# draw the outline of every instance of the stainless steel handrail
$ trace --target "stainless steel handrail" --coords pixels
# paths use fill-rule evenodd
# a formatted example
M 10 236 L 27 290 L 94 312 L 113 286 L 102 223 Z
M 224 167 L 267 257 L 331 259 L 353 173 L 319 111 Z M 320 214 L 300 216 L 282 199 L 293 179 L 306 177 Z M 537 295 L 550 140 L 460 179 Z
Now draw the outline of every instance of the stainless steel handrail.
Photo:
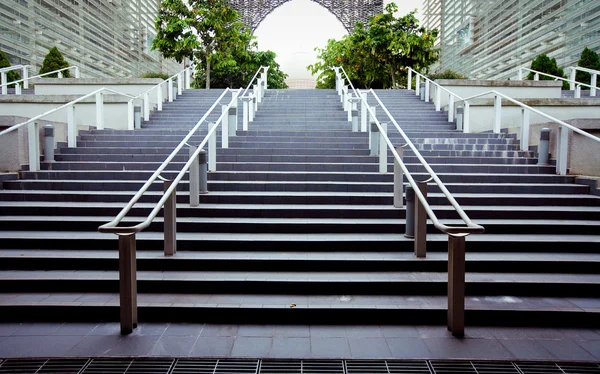
M 16 84 L 37 78 L 40 78 L 49 75 L 57 73 L 71 69 L 75 69 L 76 75 L 79 75 L 79 67 L 75 66 L 70 66 L 65 68 L 64 68 L 50 72 L 36 75 L 37 76 L 33 76 L 21 79 L 16 81 L 8 82 L 6 84 L 0 85 L 1 86 L 8 86 L 14 84 Z
M 151 212 L 144 221 L 134 226 L 124 227 L 118 226 L 130 210 L 143 195 L 154 181 L 160 177 L 160 175 L 172 160 L 194 134 L 219 103 L 226 93 L 233 91 L 227 88 L 223 92 L 187 135 L 132 198 L 129 202 L 113 220 L 99 227 L 98 231 L 106 233 L 125 234 L 130 234 L 142 231 L 150 225 L 152 221 L 157 215 L 176 188 L 178 184 L 190 167 L 194 160 L 202 150 L 210 137 L 216 130 L 228 112 L 224 111 L 218 119 L 215 126 L 211 128 L 206 136 L 200 144 L 173 181 L 171 185 L 164 193 L 162 197 Z M 231 102 L 228 104 L 228 108 L 236 101 L 240 91 L 238 90 L 234 95 Z
M 424 207 L 434 226 L 444 233 L 455 235 L 463 234 L 466 235 L 485 232 L 484 226 L 473 223 L 439 178 L 404 132 L 373 90 L 369 90 L 377 100 L 379 104 L 416 156 L 445 196 L 468 227 L 449 226 L 440 222 L 435 213 L 427 201 L 426 197 L 422 194 L 416 182 L 401 158 L 396 151 L 394 145 L 389 138 L 380 123 L 371 107 L 366 104 L 361 94 L 359 96 L 369 112 L 377 125 L 381 135 L 382 133 L 395 159 L 399 164 L 419 200 Z M 349 79 L 343 67 L 340 67 L 346 78 Z
M 247 92 L 251 86 L 253 82 L 254 82 L 258 75 L 261 71 L 261 69 L 267 69 L 268 71 L 269 66 L 261 66 L 256 72 L 253 77 L 248 84 L 246 88 L 241 95 L 239 95 L 240 98 L 245 97 Z
M 555 81 L 559 81 L 557 80 L 568 82 L 577 86 L 582 86 L 595 89 L 600 89 L 600 87 L 595 86 L 575 81 L 577 80 L 568 79 L 563 77 L 559 77 L 554 75 L 531 69 L 530 68 L 522 67 L 523 68 L 519 68 L 519 77 L 523 78 L 522 77 L 522 75 L 521 71 L 524 70 L 534 73 L 537 75 L 541 75 L 550 77 L 554 79 Z M 587 69 L 585 70 L 589 70 L 593 71 L 595 70 Z

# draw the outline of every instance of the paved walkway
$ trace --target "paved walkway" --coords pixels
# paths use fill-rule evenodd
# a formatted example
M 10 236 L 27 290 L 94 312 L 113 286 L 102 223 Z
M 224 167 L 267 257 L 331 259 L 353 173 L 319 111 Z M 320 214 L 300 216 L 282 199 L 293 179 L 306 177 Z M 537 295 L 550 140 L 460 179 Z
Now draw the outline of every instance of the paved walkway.
M 167 356 L 174 357 L 272 358 L 385 359 L 404 359 L 408 358 L 433 359 L 473 359 L 585 361 L 600 361 L 600 330 L 582 329 L 511 328 L 489 328 L 467 327 L 465 339 L 453 338 L 444 326 L 356 326 L 352 327 L 311 325 L 237 325 L 141 323 L 134 333 L 127 336 L 119 335 L 119 323 L 0 323 L 0 358 L 27 357 Z

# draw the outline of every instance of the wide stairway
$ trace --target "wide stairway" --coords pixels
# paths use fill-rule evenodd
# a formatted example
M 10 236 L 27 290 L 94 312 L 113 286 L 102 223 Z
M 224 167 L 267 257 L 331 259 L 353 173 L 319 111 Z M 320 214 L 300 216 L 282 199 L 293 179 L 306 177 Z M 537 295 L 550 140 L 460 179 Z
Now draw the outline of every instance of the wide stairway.
M 177 200 L 177 255 L 163 256 L 162 217 L 137 236 L 138 300 L 140 321 L 205 321 L 234 323 L 445 324 L 447 299 L 447 236 L 428 225 L 427 259 L 415 258 L 412 240 L 405 238 L 405 210 L 392 207 L 393 159 L 389 153 L 389 173 L 379 174 L 376 156 L 369 156 L 367 133 L 352 133 L 338 98 L 333 90 L 269 90 L 249 131 L 239 131 L 228 149 L 218 149 L 217 171 L 209 174 L 209 194 L 201 195 L 199 208 L 189 207 L 188 181 L 181 182 Z M 487 231 L 467 238 L 466 326 L 478 325 L 597 326 L 600 321 L 600 198 L 590 195 L 589 186 L 575 184 L 572 176 L 556 176 L 552 166 L 538 166 L 534 153 L 519 151 L 515 137 L 504 134 L 461 134 L 432 104 L 420 102 L 411 91 L 377 91 L 387 107 L 470 217 Z M 116 235 L 98 233 L 96 228 L 114 217 L 220 94 L 219 90 L 192 90 L 154 114 L 141 131 L 92 130 L 79 132 L 78 148 L 58 148 L 56 163 L 42 163 L 42 172 L 22 172 L 18 181 L 4 181 L 0 194 L 0 313 L 4 320 L 118 320 L 118 252 Z M 125 221 L 132 224 L 142 221 L 162 195 L 163 183 L 155 183 Z M 430 184 L 428 200 L 444 223 L 458 224 L 457 215 L 436 187 Z M 406 150 L 404 159 L 417 181 L 428 178 L 412 153 Z M 162 176 L 173 177 L 187 159 L 186 149 Z M 396 145 L 403 142 L 390 123 L 390 136 Z M 389 122 L 378 107 L 378 119 Z M 200 135 L 190 142 L 200 143 Z

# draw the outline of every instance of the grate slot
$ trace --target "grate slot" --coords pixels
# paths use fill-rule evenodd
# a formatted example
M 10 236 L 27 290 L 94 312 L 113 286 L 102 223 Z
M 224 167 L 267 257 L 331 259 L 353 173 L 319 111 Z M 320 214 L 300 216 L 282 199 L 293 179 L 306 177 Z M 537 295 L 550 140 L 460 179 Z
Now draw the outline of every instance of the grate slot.
M 37 374 L 48 373 L 62 373 L 66 374 L 73 373 L 77 374 L 82 370 L 88 361 L 88 359 L 49 359 L 37 372 Z
M 302 374 L 345 374 L 344 362 L 340 360 L 318 360 L 312 361 L 302 361 Z
M 127 370 L 125 374 L 168 374 L 170 370 L 173 363 L 173 359 L 135 359 L 131 364 Z
M 432 361 L 434 360 L 430 361 L 435 374 L 449 373 L 456 374 L 468 373 L 471 374 L 477 374 L 477 372 L 473 366 L 470 361 L 460 361 L 440 360 Z
M 0 373 L 34 373 L 38 371 L 44 364 L 48 360 L 38 360 L 16 359 L 8 359 L 0 364 Z
M 132 363 L 132 359 L 93 359 L 91 363 L 85 368 L 82 374 L 96 373 L 107 374 L 124 374 Z
M 387 365 L 385 361 L 368 361 L 346 361 L 346 369 L 348 374 L 352 374 L 357 373 L 357 374 L 380 373 L 384 373 L 389 374 Z
M 519 370 L 510 362 L 480 361 L 471 362 L 477 373 L 482 374 L 520 374 Z
M 219 360 L 215 369 L 214 374 L 230 374 L 234 373 L 238 374 L 251 373 L 258 373 L 259 360 Z
M 387 361 L 388 371 L 389 369 L 390 374 L 400 374 L 427 373 L 431 374 L 429 367 L 425 361 Z
M 212 374 L 215 372 L 218 360 L 199 360 L 183 359 L 179 359 L 175 365 L 175 367 L 172 372 L 172 374 L 184 374 L 188 373 L 201 374 Z
M 261 362 L 260 373 L 263 374 L 302 374 L 302 361 L 298 360 L 292 361 L 275 360 L 271 361 L 264 360 Z
M 558 367 L 563 370 L 565 374 L 600 374 L 600 364 L 594 363 L 557 363 Z
M 565 373 L 554 363 L 548 362 L 550 363 L 538 362 L 517 362 L 516 365 L 523 374 L 552 374 L 556 373 L 561 374 Z

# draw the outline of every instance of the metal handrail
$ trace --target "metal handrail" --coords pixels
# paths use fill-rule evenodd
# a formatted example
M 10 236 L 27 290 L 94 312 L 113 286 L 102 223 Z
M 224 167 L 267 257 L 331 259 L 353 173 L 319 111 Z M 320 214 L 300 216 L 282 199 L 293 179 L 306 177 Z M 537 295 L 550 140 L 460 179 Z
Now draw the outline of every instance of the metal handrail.
M 576 80 L 572 79 L 568 79 L 563 77 L 559 77 L 554 75 L 542 72 L 527 68 L 523 67 L 519 69 L 519 77 L 523 76 L 522 75 L 521 71 L 524 70 L 535 73 L 536 75 L 540 75 L 547 76 L 552 78 L 556 81 L 558 80 L 565 81 L 578 86 L 582 86 L 591 88 L 596 89 L 600 89 L 600 87 L 598 87 L 591 85 L 586 84 L 581 82 L 577 82 Z
M 206 119 L 212 112 L 227 92 L 234 91 L 227 88 L 223 92 L 187 135 L 151 176 L 132 198 L 129 202 L 113 220 L 105 224 L 101 225 L 98 229 L 99 232 L 121 234 L 131 234 L 139 232 L 148 227 L 176 188 L 178 184 L 208 141 L 210 137 L 216 130 L 219 124 L 227 114 L 227 111 L 223 111 L 213 127 L 209 129 L 208 133 L 173 181 L 169 188 L 165 191 L 162 197 L 144 221 L 134 226 L 124 227 L 118 226 L 122 220 L 148 189 L 153 182 L 160 177 L 160 175 L 181 149 L 186 145 L 188 141 L 195 133 Z M 230 106 L 236 101 L 240 91 L 237 91 L 228 106 Z
M 0 67 L 0 72 L 5 72 L 15 70 L 22 69 L 25 67 L 31 66 L 29 65 L 10 65 L 12 66 L 1 68 Z
M 71 69 L 75 69 L 76 75 L 78 75 L 79 67 L 75 66 L 71 66 L 64 68 L 50 72 L 36 75 L 36 76 L 29 77 L 21 79 L 16 81 L 8 82 L 6 84 L 0 85 L 0 87 L 3 86 L 8 86 L 14 84 L 18 84 L 32 79 L 39 78 L 49 75 L 57 73 Z
M 131 95 L 103 87 L 99 89 L 85 95 L 65 104 L 36 116 L 24 122 L 15 125 L 5 130 L 0 132 L 0 136 L 13 131 L 30 123 L 38 120 L 48 115 L 56 112 L 79 102 L 97 94 L 98 93 L 106 91 L 110 92 L 114 94 L 122 95 L 128 97 L 134 97 Z
M 411 91 L 412 79 L 412 73 L 416 73 L 417 82 L 415 88 L 415 94 L 418 96 L 420 93 L 419 78 L 423 78 L 425 81 L 425 101 L 428 102 L 429 100 L 428 93 L 429 95 L 429 84 L 433 84 L 437 88 L 436 95 L 437 97 L 435 101 L 436 111 L 441 111 L 441 91 L 445 91 L 449 96 L 448 122 L 454 122 L 454 104 L 456 99 L 462 100 L 462 97 L 442 86 L 424 75 L 409 67 L 407 67 L 408 73 L 408 78 L 407 89 Z
M 260 65 L 262 66 L 258 69 L 257 70 L 253 77 L 248 84 L 246 88 L 241 95 L 238 96 L 241 98 L 246 97 L 246 94 L 250 87 L 261 71 L 261 69 L 266 69 L 265 72 L 269 69 L 269 66 L 264 66 Z
M 178 76 L 187 71 L 191 69 L 192 69 L 192 67 L 188 67 L 166 79 L 156 85 L 141 93 L 134 97 L 133 99 L 138 99 L 144 95 L 144 94 L 148 93 L 164 84 L 166 82 L 175 78 L 179 79 Z
M 380 123 L 371 107 L 366 104 L 362 95 L 359 95 L 362 101 L 362 105 L 365 105 L 378 127 L 380 132 L 384 137 L 395 159 L 399 164 L 407 178 L 416 195 L 425 209 L 434 226 L 444 233 L 455 235 L 460 234 L 466 235 L 484 232 L 484 227 L 473 223 L 439 178 L 401 128 L 372 89 L 370 91 L 377 100 L 382 109 L 383 109 L 401 135 L 434 181 L 468 227 L 459 227 L 449 226 L 441 223 L 428 203 L 426 198 L 421 192 L 416 182 L 401 158 L 396 151 L 394 145 L 389 138 Z M 348 77 L 343 67 L 340 67 L 346 78 L 349 81 Z

